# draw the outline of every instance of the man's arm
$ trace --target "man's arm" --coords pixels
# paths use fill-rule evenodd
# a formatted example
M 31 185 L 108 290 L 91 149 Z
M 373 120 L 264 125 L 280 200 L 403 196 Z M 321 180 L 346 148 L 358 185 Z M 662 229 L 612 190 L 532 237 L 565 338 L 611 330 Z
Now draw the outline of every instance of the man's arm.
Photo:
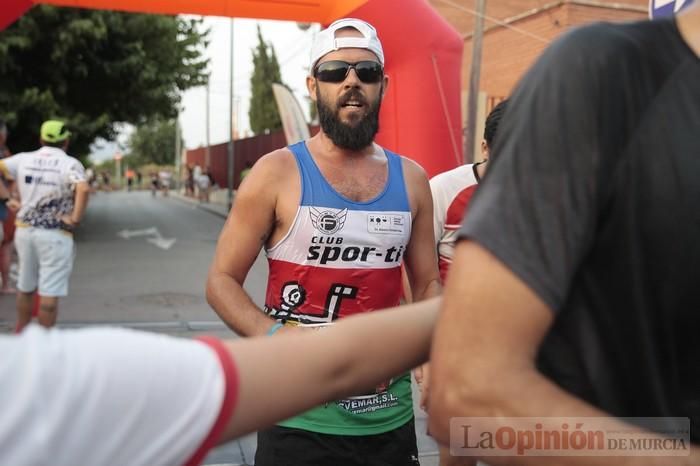
M 6 199 L 6 200 L 10 198 L 10 191 L 2 180 L 2 178 L 0 178 L 0 199 Z
M 489 252 L 473 241 L 463 241 L 458 246 L 445 291 L 443 309 L 436 330 L 431 356 L 431 388 L 429 396 L 429 430 L 444 446 L 450 442 L 449 421 L 454 417 L 605 417 L 609 415 L 564 391 L 538 372 L 535 366 L 537 349 L 553 321 L 553 311 L 523 282 Z M 564 462 L 561 458 L 541 457 L 490 457 L 485 460 L 494 465 L 609 465 L 610 457 L 566 457 Z M 698 464 L 697 450 L 693 450 L 690 457 L 615 457 L 615 465 L 683 465 Z M 636 429 L 610 416 L 607 425 L 610 429 Z M 656 437 L 650 432 L 647 437 Z
M 16 191 L 16 183 L 14 183 L 16 172 L 17 159 L 14 157 L 9 157 L 3 160 L 0 160 L 0 198 L 10 200 L 7 205 L 11 209 L 16 210 L 19 206 L 18 202 L 12 198 L 13 191 Z
M 276 220 L 276 190 L 280 183 L 279 174 L 294 168 L 289 166 L 289 159 L 283 151 L 276 151 L 260 159 L 255 165 L 237 191 L 236 198 L 228 218 L 219 237 L 214 258 L 207 277 L 206 290 L 207 301 L 227 325 L 237 333 L 245 336 L 264 335 L 275 322 L 268 317 L 256 306 L 243 288 L 246 276 L 274 228 Z
M 404 259 L 406 266 L 406 271 L 411 287 L 413 300 L 418 301 L 439 295 L 441 291 L 439 271 L 437 264 L 437 256 L 433 222 L 433 202 L 427 177 L 423 169 L 412 161 L 405 159 L 403 165 L 407 186 L 411 188 L 410 199 L 414 203 L 412 231 Z
M 88 203 L 90 188 L 86 181 L 81 181 L 75 184 L 75 201 L 73 210 L 70 215 L 66 216 L 69 225 L 77 225 L 81 221 Z
M 409 370 L 427 359 L 432 334 L 440 303 L 439 297 L 386 311 L 380 311 L 342 319 L 334 325 L 315 331 L 233 341 L 227 344 L 237 367 L 240 381 L 238 402 L 221 441 L 224 442 L 266 426 L 323 403 L 364 392 L 387 378 Z M 304 354 L 304 358 L 281 357 L 281 355 Z
M 439 243 L 444 233 L 444 228 L 446 213 L 445 209 L 441 208 L 443 194 L 444 188 L 440 177 L 430 179 L 429 184 L 431 192 L 433 211 L 433 220 L 434 240 L 436 247 Z

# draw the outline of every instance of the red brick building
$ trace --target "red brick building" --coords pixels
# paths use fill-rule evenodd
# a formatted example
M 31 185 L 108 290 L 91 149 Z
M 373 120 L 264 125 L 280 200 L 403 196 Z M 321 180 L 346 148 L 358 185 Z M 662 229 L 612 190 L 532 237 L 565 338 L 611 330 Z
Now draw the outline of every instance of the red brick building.
M 573 27 L 596 21 L 627 21 L 647 18 L 648 0 L 561 0 L 557 1 L 535 0 L 487 0 L 482 57 L 481 82 L 480 89 L 490 96 L 504 96 L 509 94 L 519 79 L 547 46 L 563 32 Z M 429 0 L 434 7 L 463 37 L 465 41 L 462 80 L 462 89 L 467 91 L 471 63 L 475 0 Z
M 556 1 L 540 0 L 486 0 L 480 86 L 479 122 L 477 126 L 477 135 L 483 131 L 483 120 L 490 109 L 499 101 L 510 94 L 516 84 L 547 46 L 561 34 L 570 28 L 597 21 L 629 21 L 648 18 L 648 0 L 560 0 Z M 462 74 L 462 108 L 465 110 L 469 84 L 476 0 L 428 0 L 433 6 L 464 38 L 464 52 Z M 463 122 L 466 115 L 463 110 Z

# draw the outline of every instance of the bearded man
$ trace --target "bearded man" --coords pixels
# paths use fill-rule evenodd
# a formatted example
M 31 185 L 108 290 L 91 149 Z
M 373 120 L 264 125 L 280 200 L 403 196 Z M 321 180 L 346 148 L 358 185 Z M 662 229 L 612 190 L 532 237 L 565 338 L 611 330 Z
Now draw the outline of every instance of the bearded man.
M 321 129 L 313 138 L 267 154 L 256 163 L 240 187 L 228 219 L 221 233 L 207 283 L 207 300 L 232 330 L 245 336 L 318 330 L 339 318 L 398 305 L 402 294 L 401 263 L 405 264 L 414 298 L 420 300 L 439 295 L 440 285 L 432 222 L 432 200 L 426 173 L 419 165 L 374 143 L 378 128 L 380 105 L 390 79 L 384 72 L 384 54 L 375 28 L 361 20 L 349 18 L 336 21 L 317 35 L 312 46 L 310 75 L 307 79 L 308 92 L 317 105 Z M 326 464 L 361 465 L 418 465 L 410 375 L 406 373 L 381 385 L 372 393 L 328 403 L 258 434 L 257 466 Z M 264 308 L 258 307 L 242 287 L 247 274 L 263 246 L 269 262 L 269 276 Z M 279 354 L 279 364 L 283 366 L 288 358 L 304 358 L 305 354 Z M 372 364 L 373 354 L 367 354 L 367 364 Z M 284 397 L 284 386 L 278 395 Z

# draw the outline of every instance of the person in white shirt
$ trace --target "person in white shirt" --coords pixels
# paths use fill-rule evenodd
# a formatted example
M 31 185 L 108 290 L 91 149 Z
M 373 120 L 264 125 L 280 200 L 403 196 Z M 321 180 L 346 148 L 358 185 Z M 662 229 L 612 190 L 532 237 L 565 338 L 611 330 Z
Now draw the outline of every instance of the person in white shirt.
M 96 465 L 199 465 L 211 447 L 268 426 L 321 403 L 365 392 L 380 382 L 426 361 L 439 305 L 439 298 L 396 309 L 349 317 L 332 326 L 226 342 L 210 337 L 190 340 L 115 328 L 94 328 L 74 330 L 45 329 L 32 323 L 20 335 L 0 335 L 0 398 L 4 403 L 0 424 L 0 465 L 50 464 L 54 466 Z M 304 358 L 281 356 L 294 354 L 305 354 Z
M 40 134 L 41 148 L 35 151 L 22 153 L 0 160 L 0 173 L 8 179 L 16 181 L 21 201 L 17 215 L 15 241 L 19 261 L 17 309 L 18 319 L 17 328 L 21 329 L 30 322 L 33 302 L 33 293 L 38 292 L 40 298 L 39 323 L 47 327 L 55 325 L 59 297 L 67 296 L 70 275 L 73 267 L 75 251 L 72 233 L 80 222 L 88 201 L 89 187 L 85 177 L 83 165 L 76 159 L 66 154 L 71 134 L 62 121 L 50 120 L 42 124 Z
M 485 175 L 490 152 L 495 142 L 498 126 L 507 107 L 507 100 L 503 100 L 493 108 L 487 116 L 481 148 L 482 161 L 476 163 L 462 165 L 449 171 L 438 174 L 429 181 L 433 198 L 434 227 L 441 278 L 444 282 L 454 254 L 454 249 L 460 227 L 468 209 L 468 205 L 481 179 Z

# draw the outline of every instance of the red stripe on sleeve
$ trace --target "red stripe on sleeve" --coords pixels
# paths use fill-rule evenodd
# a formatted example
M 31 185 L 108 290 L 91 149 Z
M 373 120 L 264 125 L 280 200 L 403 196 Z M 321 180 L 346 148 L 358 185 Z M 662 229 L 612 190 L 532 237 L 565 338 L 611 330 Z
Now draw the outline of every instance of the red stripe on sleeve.
M 224 397 L 219 414 L 213 426 L 201 445 L 192 456 L 185 464 L 187 466 L 197 466 L 203 461 L 207 453 L 215 446 L 228 423 L 233 413 L 238 398 L 239 380 L 238 371 L 229 351 L 219 339 L 208 336 L 204 336 L 196 339 L 212 348 L 217 354 L 224 373 L 225 383 Z

